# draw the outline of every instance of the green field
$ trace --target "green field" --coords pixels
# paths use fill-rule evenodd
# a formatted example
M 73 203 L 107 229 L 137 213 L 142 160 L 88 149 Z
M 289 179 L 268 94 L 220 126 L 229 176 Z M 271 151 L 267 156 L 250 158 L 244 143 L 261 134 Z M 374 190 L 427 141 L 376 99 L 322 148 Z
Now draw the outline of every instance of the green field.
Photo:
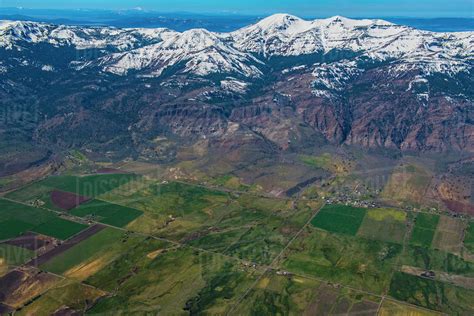
M 467 261 L 456 255 L 433 249 L 430 249 L 422 247 L 408 245 L 405 250 L 404 254 L 401 258 L 400 263 L 405 265 L 422 268 L 428 270 L 440 271 L 452 274 L 474 277 L 474 263 Z
M 102 260 L 101 264 L 104 264 L 108 261 L 112 260 L 118 254 L 130 247 L 143 240 L 143 237 L 132 235 L 130 236 L 126 233 L 117 229 L 107 228 L 76 245 L 65 252 L 55 257 L 40 267 L 43 269 L 58 274 L 63 274 L 76 267 L 79 267 L 86 262 L 91 262 L 95 260 Z
M 321 209 L 317 215 L 312 221 L 312 225 L 330 232 L 345 234 L 355 236 L 357 233 L 361 225 L 366 214 L 367 209 L 341 205 L 326 205 Z
M 420 306 L 454 315 L 472 315 L 474 312 L 474 307 L 472 303 L 474 300 L 474 291 L 465 289 L 448 284 L 433 280 L 410 275 L 397 271 L 394 275 L 390 285 L 389 295 L 396 299 Z
M 71 210 L 70 213 L 75 216 L 84 217 L 88 216 L 102 223 L 118 227 L 124 227 L 131 222 L 143 214 L 141 211 L 127 207 L 95 199 L 85 203 Z
M 131 230 L 186 243 L 200 248 L 219 251 L 240 258 L 265 263 L 269 263 L 283 248 L 291 236 L 297 232 L 308 220 L 314 211 L 311 207 L 301 203 L 295 206 L 287 200 L 258 197 L 248 194 L 234 195 L 193 185 L 176 182 L 169 183 L 151 183 L 147 186 L 134 191 L 118 190 L 102 195 L 101 199 L 122 204 L 135 209 L 141 210 L 144 214 L 126 227 Z M 319 207 L 318 203 L 313 207 Z
M 361 225 L 357 235 L 363 237 L 371 239 L 397 243 L 402 243 L 407 229 L 406 220 L 407 220 L 407 216 L 406 212 L 389 209 L 369 209 Z
M 4 260 L 7 265 L 12 265 L 14 266 L 23 264 L 34 256 L 34 252 L 27 249 L 6 244 L 0 244 L 0 259 Z
M 95 197 L 115 189 L 121 186 L 126 186 L 140 177 L 132 174 L 106 174 L 104 175 L 74 176 L 71 175 L 57 176 L 50 177 L 46 179 L 29 185 L 6 195 L 7 198 L 17 201 L 24 202 L 32 202 L 36 200 L 40 200 L 44 202 L 44 206 L 52 209 L 61 211 L 50 200 L 50 194 L 52 190 L 57 190 L 69 192 L 84 196 Z
M 253 269 L 244 267 L 237 263 L 218 255 L 200 252 L 187 248 L 179 248 L 163 249 L 164 244 L 151 240 L 147 240 L 119 258 L 85 282 L 97 286 L 104 286 L 108 289 L 117 289 L 114 296 L 101 300 L 89 313 L 94 314 L 107 313 L 144 314 L 148 313 L 168 315 L 195 314 L 225 315 L 241 296 L 249 286 L 253 284 L 259 272 Z M 150 257 L 158 249 L 159 253 Z
M 416 218 L 414 227 L 409 244 L 416 245 L 430 248 L 434 237 L 437 225 L 439 221 L 439 215 L 428 214 L 424 213 L 419 213 Z
M 341 288 L 308 278 L 300 276 L 291 275 L 287 276 L 283 275 L 277 275 L 274 271 L 266 274 L 250 292 L 236 309 L 236 315 L 344 315 L 371 314 L 376 310 L 380 301 L 380 298 Z
M 37 297 L 19 311 L 15 312 L 15 315 L 54 315 L 57 311 L 62 309 L 66 306 L 73 310 L 82 311 L 86 305 L 93 303 L 99 298 L 106 295 L 106 293 L 100 290 L 75 282 L 68 280 L 62 280 L 51 288 L 45 293 Z
M 65 220 L 59 218 L 52 212 L 3 199 L 0 199 L 0 240 L 8 239 L 17 237 L 28 231 L 34 231 L 42 234 L 61 239 L 66 239 L 82 230 L 87 226 Z
M 16 237 L 21 235 L 25 232 L 30 230 L 30 229 L 34 227 L 34 225 L 32 224 L 17 220 L 13 219 L 7 219 L 9 220 L 1 221 L 0 224 L 0 240 L 5 240 Z
M 281 265 L 285 270 L 324 279 L 331 282 L 335 282 L 376 293 L 382 293 L 383 289 L 389 284 L 391 273 L 394 269 L 394 264 L 402 249 L 401 245 L 370 240 L 344 235 L 338 235 L 310 228 L 290 246 L 282 261 Z
M 55 218 L 51 220 L 33 228 L 32 231 L 41 234 L 53 237 L 61 240 L 65 240 L 77 234 L 89 226 L 81 224 L 74 222 L 69 221 L 59 218 Z
M 473 254 L 474 254 L 474 222 L 470 222 L 467 229 L 466 229 L 464 237 L 464 245 L 469 252 Z

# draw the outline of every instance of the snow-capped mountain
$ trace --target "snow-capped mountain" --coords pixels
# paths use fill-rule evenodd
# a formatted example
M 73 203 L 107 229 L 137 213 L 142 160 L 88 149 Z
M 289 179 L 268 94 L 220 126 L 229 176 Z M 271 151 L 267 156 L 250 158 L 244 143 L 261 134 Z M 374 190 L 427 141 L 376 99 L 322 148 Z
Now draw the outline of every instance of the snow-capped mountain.
M 240 51 L 224 42 L 223 38 L 217 34 L 208 31 L 203 29 L 194 29 L 181 33 L 176 33 L 157 44 L 144 47 L 123 53 L 118 53 L 106 56 L 102 58 L 98 61 L 99 65 L 106 71 L 121 75 L 126 74 L 131 70 L 145 70 L 146 75 L 153 76 L 160 76 L 165 69 L 183 63 L 183 73 L 192 73 L 203 76 L 213 73 L 235 73 L 249 77 L 256 77 L 262 74 L 255 64 L 262 63 L 249 53 Z
M 17 111 L 19 104 L 25 104 L 25 110 L 20 108 L 21 115 L 37 111 L 36 121 L 22 120 L 24 139 L 56 148 L 82 146 L 109 153 L 152 157 L 176 153 L 171 145 L 161 153 L 155 140 L 170 136 L 178 142 L 205 139 L 222 148 L 238 148 L 244 143 L 259 150 L 262 144 L 285 150 L 291 147 L 306 146 L 322 139 L 327 143 L 390 148 L 401 150 L 456 150 L 474 152 L 474 90 L 474 32 L 440 33 L 424 31 L 379 20 L 355 20 L 339 17 L 309 21 L 285 14 L 276 14 L 251 25 L 229 33 L 218 33 L 200 29 L 178 32 L 166 29 L 122 29 L 106 27 L 61 26 L 41 23 L 6 21 L 0 22 L 0 101 Z
M 20 49 L 25 44 L 46 43 L 56 46 L 73 46 L 78 49 L 90 49 L 113 48 L 119 51 L 129 50 L 134 48 L 159 42 L 166 38 L 175 34 L 172 30 L 162 28 L 154 29 L 121 29 L 106 27 L 86 27 L 54 25 L 34 22 L 12 21 L 0 21 L 0 46 L 9 49 Z
M 353 20 L 338 16 L 326 19 L 307 21 L 291 15 L 277 14 L 264 19 L 257 23 L 230 33 L 215 33 L 200 29 L 196 29 L 180 33 L 165 29 L 128 29 L 57 26 L 39 23 L 3 21 L 0 25 L 0 46 L 9 49 L 19 48 L 26 43 L 48 43 L 54 46 L 72 46 L 78 49 L 109 49 L 108 53 L 98 54 L 96 60 L 87 62 L 77 67 L 77 63 L 72 64 L 79 69 L 99 66 L 103 71 L 121 75 L 131 72 L 145 72 L 139 75 L 160 76 L 165 69 L 178 65 L 182 66 L 181 72 L 204 76 L 215 73 L 231 74 L 252 77 L 260 77 L 265 70 L 265 66 L 272 57 L 293 57 L 315 55 L 340 54 L 336 61 L 347 60 L 348 64 L 354 61 L 390 61 L 397 70 L 404 71 L 417 68 L 427 73 L 455 73 L 469 70 L 472 66 L 474 58 L 474 32 L 454 33 L 438 33 L 422 31 L 381 20 Z M 315 63 L 320 62 L 315 57 Z

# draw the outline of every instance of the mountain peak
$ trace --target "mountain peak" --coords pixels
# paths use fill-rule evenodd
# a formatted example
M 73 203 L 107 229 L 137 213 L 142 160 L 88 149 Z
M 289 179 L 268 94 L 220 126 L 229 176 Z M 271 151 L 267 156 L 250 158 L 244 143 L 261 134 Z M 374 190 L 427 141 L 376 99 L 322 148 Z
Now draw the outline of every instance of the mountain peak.
M 267 17 L 261 20 L 257 23 L 257 25 L 263 28 L 267 28 L 277 26 L 288 26 L 294 24 L 292 23 L 303 21 L 303 20 L 296 16 L 288 14 L 280 13 L 279 13 Z

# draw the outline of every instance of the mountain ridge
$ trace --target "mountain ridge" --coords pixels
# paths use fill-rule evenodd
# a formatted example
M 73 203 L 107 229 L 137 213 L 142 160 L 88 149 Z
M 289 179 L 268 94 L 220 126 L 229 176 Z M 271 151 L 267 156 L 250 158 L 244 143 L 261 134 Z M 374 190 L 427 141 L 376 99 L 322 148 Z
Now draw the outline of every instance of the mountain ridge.
M 183 144 L 203 143 L 227 152 L 249 147 L 262 148 L 269 152 L 294 151 L 324 144 L 370 148 L 387 148 L 403 151 L 461 151 L 474 152 L 473 99 L 474 32 L 442 33 L 422 31 L 380 20 L 352 20 L 337 16 L 321 20 L 307 21 L 291 15 L 279 14 L 233 32 L 220 33 L 199 29 L 178 32 L 167 29 L 123 29 L 107 27 L 74 27 L 24 22 L 1 22 L 0 29 L 0 95 L 5 107 L 16 113 L 18 104 L 27 104 L 19 112 L 29 112 L 34 104 L 35 122 L 22 121 L 14 127 L 21 131 L 18 141 L 58 150 L 78 148 L 87 152 L 106 154 L 112 157 L 140 157 L 153 160 L 176 159 L 177 148 Z M 4 123 L 1 138 L 10 139 L 11 135 Z

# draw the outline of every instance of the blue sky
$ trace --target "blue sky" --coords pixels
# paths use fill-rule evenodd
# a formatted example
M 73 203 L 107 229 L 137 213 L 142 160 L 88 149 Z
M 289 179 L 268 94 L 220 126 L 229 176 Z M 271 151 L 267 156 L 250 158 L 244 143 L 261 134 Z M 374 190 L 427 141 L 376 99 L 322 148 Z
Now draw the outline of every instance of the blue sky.
M 397 16 L 412 17 L 474 17 L 474 0 L 367 0 L 354 0 L 350 1 L 344 0 L 282 0 L 138 0 L 134 1 L 128 0 L 10 0 L 0 0 L 0 7 L 10 7 L 72 9 L 84 8 L 105 9 L 125 9 L 140 8 L 165 12 L 172 12 L 181 11 L 201 13 L 229 13 L 252 14 L 268 14 L 280 12 L 290 13 L 302 16 L 323 16 L 342 15 L 356 17 L 362 16 L 373 17 Z

